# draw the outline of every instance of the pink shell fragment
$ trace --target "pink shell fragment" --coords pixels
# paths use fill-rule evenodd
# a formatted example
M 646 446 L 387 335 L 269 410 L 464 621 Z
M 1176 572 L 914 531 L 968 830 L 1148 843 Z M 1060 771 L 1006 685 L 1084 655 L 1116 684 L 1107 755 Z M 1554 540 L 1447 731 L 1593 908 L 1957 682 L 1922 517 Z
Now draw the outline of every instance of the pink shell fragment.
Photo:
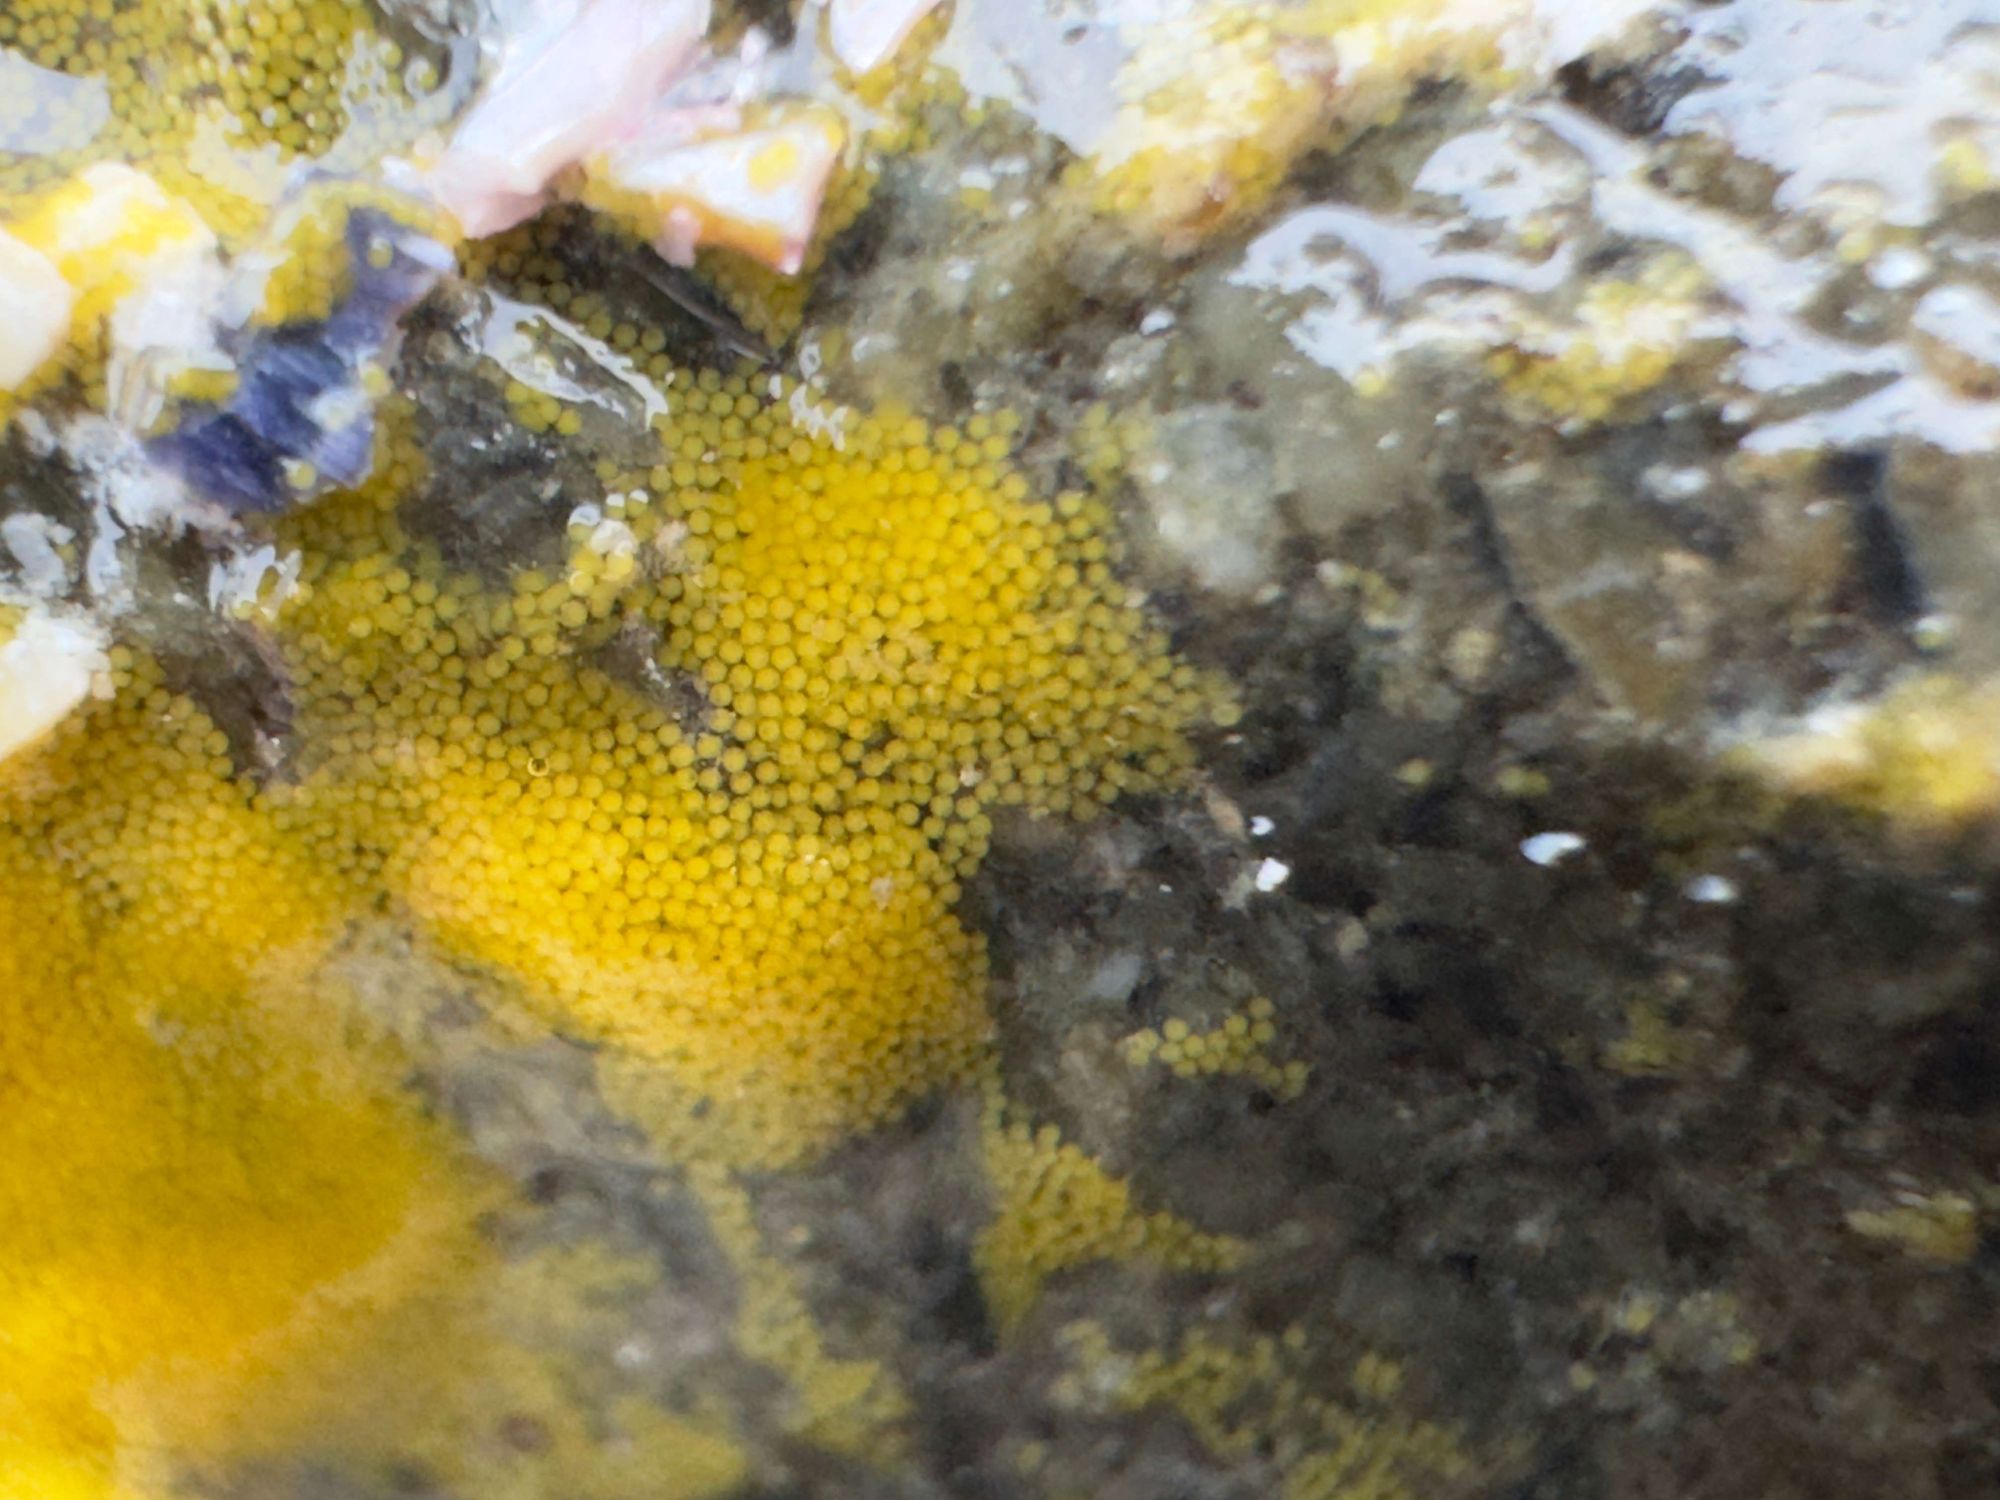
M 544 0 L 530 7 L 531 22 L 506 42 L 498 68 L 426 177 L 430 190 L 472 237 L 491 235 L 531 217 L 542 206 L 551 179 L 593 150 L 638 128 L 657 98 L 692 63 L 709 22 L 709 0 Z

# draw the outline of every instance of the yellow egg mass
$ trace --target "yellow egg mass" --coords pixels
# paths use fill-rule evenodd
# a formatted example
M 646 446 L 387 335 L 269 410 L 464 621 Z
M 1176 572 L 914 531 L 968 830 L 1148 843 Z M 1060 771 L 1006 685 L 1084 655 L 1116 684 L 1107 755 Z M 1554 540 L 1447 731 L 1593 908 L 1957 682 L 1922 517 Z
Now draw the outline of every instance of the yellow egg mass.
M 876 1364 L 821 1349 L 795 1292 L 766 1265 L 736 1172 L 805 1163 L 943 1087 L 977 1085 L 989 1100 L 982 1140 L 999 1202 L 980 1268 L 1004 1323 L 1018 1322 L 1049 1275 L 1106 1256 L 1217 1270 L 1238 1250 L 1145 1206 L 1079 1150 L 1009 1117 L 999 1098 L 984 943 L 955 913 L 1004 813 L 1090 817 L 1124 792 L 1171 788 L 1191 766 L 1190 728 L 1229 713 L 1217 686 L 1182 664 L 1117 575 L 1108 513 L 1083 492 L 1040 498 L 1010 462 L 1014 424 L 1003 415 L 938 429 L 898 411 L 859 416 L 786 379 L 677 368 L 659 330 L 616 321 L 602 295 L 572 287 L 549 220 L 464 251 L 468 275 L 495 271 L 635 361 L 666 400 L 634 468 L 627 431 L 546 555 L 451 567 L 424 524 L 431 485 L 411 411 L 385 401 L 376 478 L 277 522 L 275 543 L 301 555 L 299 581 L 237 614 L 265 636 L 290 729 L 263 775 L 159 661 L 125 647 L 112 654 L 115 690 L 0 766 L 0 1500 L 155 1500 L 192 1473 L 296 1445 L 398 1369 L 425 1295 L 473 1282 L 485 1181 L 404 1088 L 410 1059 L 380 1035 L 343 979 L 343 947 L 362 926 L 401 928 L 473 975 L 496 1013 L 597 1047 L 604 1100 L 646 1130 L 664 1163 L 697 1164 L 704 1205 L 747 1285 L 740 1342 L 799 1389 L 798 1431 L 853 1455 L 889 1453 L 903 1398 Z M 358 109 L 355 80 L 374 73 L 393 102 L 402 58 L 358 0 L 279 0 L 255 7 L 28 0 L 0 16 L 14 90 L 0 102 L 0 219 L 78 293 L 69 348 L 38 377 L 103 405 L 103 323 L 158 256 L 215 240 L 272 261 L 256 315 L 270 324 L 325 316 L 351 279 L 345 212 L 384 200 L 332 177 L 272 224 L 273 172 L 300 155 L 363 162 L 424 112 Z M 638 1444 L 707 1455 L 684 1492 L 727 1489 L 742 1465 L 725 1421 L 646 1408 L 619 1420 Z M 718 288 L 775 337 L 795 327 L 805 291 L 744 264 Z M 516 421 L 554 451 L 603 415 L 515 380 L 504 393 Z M 833 187 L 818 247 L 861 209 L 874 173 L 865 156 Z M 412 1448 L 483 1493 L 511 1493 L 443 1438 Z M 55 74 L 103 79 L 102 108 L 52 85 Z M 655 1480 L 616 1475 L 594 1488 L 563 1471 L 579 1493 L 634 1494 Z M 201 367 L 173 394 L 214 398 L 228 375 Z M 518 1349 L 523 1390 L 560 1380 Z M 548 1463 L 590 1447 L 581 1416 Z
M 0 765 L 0 1302 L 0 1496 L 53 1500 L 156 1494 L 186 1453 L 215 1457 L 281 1443 L 302 1431 L 317 1389 L 425 1282 L 463 1270 L 476 1191 L 442 1139 L 396 1089 L 402 1068 L 386 1043 L 365 1041 L 324 960 L 338 928 L 330 893 L 233 774 L 222 736 L 191 701 L 166 689 L 152 664 L 120 653 L 117 699 L 81 711 L 40 748 Z
M 282 157 L 324 154 L 349 126 L 389 127 L 385 113 L 358 120 L 355 105 L 407 98 L 407 89 L 394 71 L 402 61 L 401 47 L 376 32 L 367 0 L 261 0 L 255 5 L 216 0 L 17 0 L 0 13 L 0 44 L 45 75 L 10 68 L 11 98 L 0 110 L 0 199 L 64 177 L 90 161 L 119 160 L 154 173 L 166 187 L 226 219 L 243 209 L 190 161 L 191 142 L 211 135 L 220 146 L 251 152 L 268 148 Z M 89 90 L 65 89 L 47 74 L 102 80 Z
M 11 1473 L 35 1474 L 38 1498 L 162 1493 L 154 1473 L 187 1452 L 217 1460 L 298 1429 L 326 1372 L 427 1279 L 450 1279 L 470 1247 L 471 1178 L 395 1085 L 405 1065 L 357 1024 L 337 963 L 343 931 L 385 917 L 486 976 L 496 1004 L 603 1047 L 604 1093 L 674 1159 L 721 1171 L 804 1161 L 942 1086 L 975 1083 L 997 1102 L 982 941 L 953 912 L 1004 807 L 1088 816 L 1125 790 L 1169 786 L 1191 762 L 1185 729 L 1222 706 L 1217 688 L 1182 666 L 1113 573 L 1105 515 L 1079 493 L 1040 502 L 1007 463 L 1010 423 L 983 419 L 937 432 L 910 417 L 829 412 L 791 386 L 675 371 L 657 462 L 570 526 L 565 566 L 487 578 L 449 569 L 405 515 L 429 481 L 405 416 L 391 416 L 376 481 L 293 515 L 279 539 L 305 558 L 298 589 L 266 607 L 293 714 L 288 763 L 260 786 L 236 767 L 226 735 L 147 656 L 115 651 L 116 693 L 0 769 L 0 1073 L 20 1099 L 0 1120 L 0 1397 Z M 1010 1197 L 987 1247 L 991 1292 L 1018 1318 L 1043 1275 L 1103 1255 L 1223 1265 L 1227 1247 L 1131 1202 L 1128 1191 L 1045 1129 L 1032 1139 L 993 1116 L 987 1132 Z
M 872 416 L 814 432 L 779 401 L 758 401 L 742 378 L 677 384 L 661 460 L 624 501 L 626 547 L 577 545 L 562 576 L 531 569 L 498 586 L 452 572 L 402 532 L 398 490 L 420 480 L 413 450 L 387 466 L 381 483 L 297 519 L 306 587 L 279 622 L 299 694 L 300 777 L 268 794 L 273 817 L 307 843 L 314 866 L 391 896 L 454 952 L 518 983 L 525 1004 L 564 1031 L 607 1042 L 677 1100 L 708 1152 L 764 1166 L 798 1159 L 985 1065 L 983 944 L 952 915 L 960 884 L 984 855 L 999 806 L 1088 815 L 1127 788 L 1164 786 L 1190 762 L 1183 730 L 1215 702 L 1215 691 L 1169 657 L 1162 638 L 1112 575 L 1099 506 L 1077 494 L 1042 503 L 1004 462 L 1010 441 L 983 421 L 936 433 L 910 417 Z M 644 644 L 644 670 L 616 667 L 619 642 Z

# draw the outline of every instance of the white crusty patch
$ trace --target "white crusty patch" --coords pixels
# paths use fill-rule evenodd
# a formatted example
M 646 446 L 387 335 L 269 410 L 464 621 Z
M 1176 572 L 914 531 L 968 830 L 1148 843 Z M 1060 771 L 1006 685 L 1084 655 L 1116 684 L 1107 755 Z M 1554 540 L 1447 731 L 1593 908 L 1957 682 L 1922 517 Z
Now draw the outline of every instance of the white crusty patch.
M 0 763 L 41 740 L 68 716 L 91 692 L 100 675 L 109 669 L 101 631 L 89 620 L 59 615 L 40 607 L 33 607 L 0 649 Z

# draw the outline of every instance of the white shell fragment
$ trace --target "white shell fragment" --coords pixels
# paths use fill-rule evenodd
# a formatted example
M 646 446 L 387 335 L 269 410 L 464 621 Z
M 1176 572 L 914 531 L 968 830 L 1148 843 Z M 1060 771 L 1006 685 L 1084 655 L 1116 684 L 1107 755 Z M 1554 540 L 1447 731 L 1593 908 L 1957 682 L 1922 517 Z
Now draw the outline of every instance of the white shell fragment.
M 698 243 L 724 244 L 764 261 L 787 274 L 797 273 L 809 245 L 827 181 L 840 155 L 845 132 L 838 118 L 822 108 L 803 106 L 765 126 L 693 140 L 639 138 L 617 146 L 587 170 L 616 191 L 644 199 L 657 225 L 655 248 L 672 264 L 690 264 Z
M 91 693 L 95 676 L 107 668 L 102 635 L 89 623 L 57 616 L 37 607 L 23 618 L 12 636 L 0 648 L 0 763 L 42 739 Z
M 48 258 L 5 231 L 0 229 L 0 391 L 14 391 L 59 350 L 67 337 L 74 292 Z
M 858 75 L 867 73 L 889 58 L 921 20 L 936 6 L 938 0 L 832 0 L 828 20 L 832 49 L 842 64 Z
M 1581 835 L 1566 831 L 1550 831 L 1533 835 L 1522 841 L 1519 847 L 1522 855 L 1532 863 L 1542 867 L 1551 867 L 1587 848 L 1587 842 Z
M 1698 904 L 1723 905 L 1734 903 L 1739 897 L 1739 889 L 1735 882 L 1724 876 L 1713 874 L 1703 874 L 1690 879 L 1683 888 L 1683 895 L 1689 900 Z

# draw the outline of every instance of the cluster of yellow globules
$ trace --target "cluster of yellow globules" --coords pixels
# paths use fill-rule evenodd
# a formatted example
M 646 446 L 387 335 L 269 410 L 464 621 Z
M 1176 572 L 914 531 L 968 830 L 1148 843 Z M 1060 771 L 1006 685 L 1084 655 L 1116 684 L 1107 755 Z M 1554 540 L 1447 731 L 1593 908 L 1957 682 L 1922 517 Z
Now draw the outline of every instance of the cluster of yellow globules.
M 710 461 L 661 462 L 621 496 L 623 546 L 603 554 L 578 546 L 563 572 L 525 572 L 501 589 L 448 571 L 402 533 L 396 500 L 419 466 L 413 452 L 392 461 L 372 491 L 307 512 L 293 531 L 306 550 L 305 594 L 280 620 L 300 695 L 300 778 L 269 794 L 278 821 L 309 846 L 314 866 L 388 892 L 454 952 L 511 977 L 551 1022 L 659 1064 L 662 1080 L 701 1103 L 709 1147 L 760 1166 L 798 1159 L 980 1065 L 987 1038 L 981 943 L 951 915 L 961 882 L 985 853 L 998 806 L 1088 814 L 1128 788 L 1165 786 L 1189 764 L 1184 729 L 1221 704 L 1216 691 L 1169 657 L 1163 640 L 1111 575 L 1101 517 L 1081 495 L 1043 503 L 1005 466 L 1002 434 L 934 433 L 910 418 L 852 418 L 839 438 L 810 435 L 781 403 L 756 401 L 740 378 L 673 391 L 672 442 Z M 621 631 L 650 643 L 651 682 L 618 676 L 603 657 Z
M 0 1496 L 48 1500 L 152 1493 L 184 1451 L 248 1451 L 299 1432 L 319 1380 L 427 1282 L 451 1275 L 473 1252 L 468 1213 L 483 1191 L 398 1086 L 403 1069 L 385 1038 L 365 1039 L 325 960 L 338 935 L 338 902 L 234 776 L 222 737 L 191 700 L 168 689 L 153 665 L 121 653 L 117 697 L 76 715 L 49 743 L 0 767 L 0 1286 Z
M 1081 494 L 1040 501 L 1006 462 L 1007 433 L 984 421 L 942 432 L 902 415 L 808 419 L 739 378 L 676 372 L 657 464 L 607 480 L 616 527 L 574 526 L 563 565 L 496 578 L 452 570 L 405 520 L 426 475 L 407 421 L 390 421 L 377 479 L 286 520 L 280 540 L 304 554 L 300 588 L 267 612 L 293 715 L 289 761 L 259 785 L 211 719 L 144 654 L 115 651 L 113 693 L 0 771 L 0 1072 L 31 1101 L 1 1122 L 0 1346 L 37 1351 L 0 1378 L 20 1471 L 69 1475 L 51 1495 L 108 1495 L 147 1453 L 238 1452 L 237 1416 L 253 1388 L 258 1442 L 281 1440 L 282 1391 L 392 1314 L 402 1291 L 464 1263 L 480 1177 L 395 1086 L 405 1066 L 386 1041 L 360 1044 L 334 956 L 354 923 L 408 926 L 553 1029 L 605 1045 L 607 1094 L 680 1159 L 769 1168 L 808 1159 L 942 1085 L 993 1081 L 983 943 L 953 913 L 1002 807 L 1087 816 L 1126 790 L 1169 786 L 1192 760 L 1185 730 L 1229 710 L 1217 687 L 1181 665 L 1113 572 L 1103 513 Z M 1109 1182 L 1078 1249 L 1006 1271 L 1014 1312 L 1040 1275 L 1085 1256 L 1179 1245 Z M 1025 1191 L 994 1245 L 1020 1238 L 1042 1197 Z M 1189 1230 L 1190 1264 L 1220 1256 Z
M 1189 727 L 1231 713 L 1218 688 L 1182 665 L 1115 575 L 1108 514 L 1081 493 L 1040 500 L 1010 464 L 1006 418 L 935 430 L 904 414 L 828 418 L 791 385 L 670 367 L 655 330 L 616 328 L 669 401 L 655 463 L 602 478 L 619 545 L 581 527 L 558 565 L 479 576 L 451 568 L 405 521 L 428 478 L 405 413 L 388 421 L 376 480 L 284 521 L 279 541 L 304 557 L 301 587 L 266 613 L 293 720 L 285 764 L 262 779 L 180 682 L 142 651 L 115 650 L 109 690 L 0 777 L 0 1431 L 0 1500 L 89 1500 L 167 1494 L 186 1465 L 284 1447 L 437 1285 L 473 1280 L 486 1178 L 403 1088 L 410 1062 L 346 990 L 344 944 L 358 926 L 387 921 L 484 975 L 487 996 L 603 1048 L 605 1096 L 651 1131 L 665 1155 L 722 1170 L 804 1162 L 943 1085 L 994 1082 L 983 943 L 954 913 L 1003 808 L 1088 817 L 1125 791 L 1170 787 L 1190 766 Z M 105 80 L 109 120 L 85 146 L 0 159 L 0 216 L 22 233 L 66 220 L 88 163 L 131 163 L 163 191 L 119 219 L 120 241 L 70 278 L 107 302 L 130 288 L 107 273 L 203 226 L 234 248 L 265 227 L 269 208 L 230 171 L 189 168 L 202 131 L 239 154 L 320 155 L 349 127 L 348 59 L 401 65 L 356 0 L 185 8 L 68 3 L 12 6 L 0 42 L 36 65 Z M 992 1109 L 988 1153 L 1003 1202 L 982 1262 L 1010 1319 L 1050 1271 L 1107 1253 L 1218 1267 L 1233 1250 L 1159 1214 L 1047 1131 L 1030 1136 Z M 259 315 L 271 322 L 326 315 L 344 278 L 343 213 L 369 191 L 333 186 L 297 220 Z M 102 406 L 101 307 L 90 303 L 54 376 Z M 565 408 L 535 430 L 568 440 L 585 422 Z

